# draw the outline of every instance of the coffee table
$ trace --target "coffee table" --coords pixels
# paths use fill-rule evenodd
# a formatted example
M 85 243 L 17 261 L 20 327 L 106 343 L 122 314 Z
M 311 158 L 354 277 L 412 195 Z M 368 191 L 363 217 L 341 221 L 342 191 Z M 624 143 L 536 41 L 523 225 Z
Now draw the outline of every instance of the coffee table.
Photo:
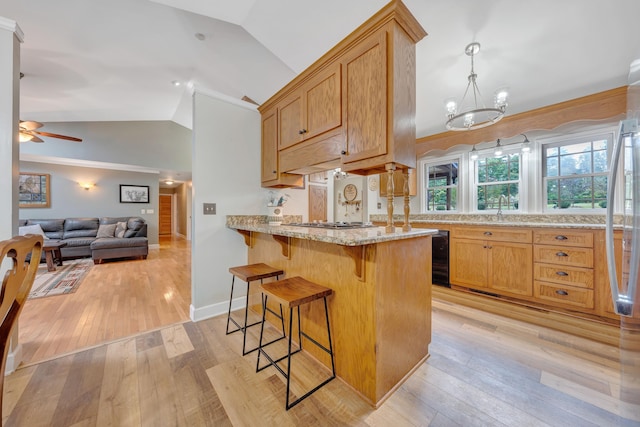
M 56 271 L 56 265 L 62 266 L 62 258 L 60 249 L 68 245 L 64 242 L 49 241 L 45 241 L 43 245 L 43 249 L 45 254 L 45 259 L 47 264 L 47 268 L 49 272 Z

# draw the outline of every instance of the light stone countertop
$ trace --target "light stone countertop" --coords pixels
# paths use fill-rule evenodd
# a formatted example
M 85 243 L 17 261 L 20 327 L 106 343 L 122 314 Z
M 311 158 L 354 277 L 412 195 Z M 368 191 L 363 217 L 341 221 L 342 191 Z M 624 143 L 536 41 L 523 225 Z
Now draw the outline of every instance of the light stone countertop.
M 356 246 L 380 243 L 390 241 L 424 237 L 437 233 L 438 229 L 416 228 L 408 232 L 403 232 L 401 226 L 396 228 L 395 233 L 386 233 L 384 227 L 374 227 L 350 229 L 328 229 L 294 226 L 290 226 L 285 223 L 279 226 L 270 226 L 266 221 L 266 216 L 254 216 L 228 215 L 226 226 L 231 229 L 249 231 L 323 242 L 347 246 Z M 285 215 L 285 221 L 289 220 Z

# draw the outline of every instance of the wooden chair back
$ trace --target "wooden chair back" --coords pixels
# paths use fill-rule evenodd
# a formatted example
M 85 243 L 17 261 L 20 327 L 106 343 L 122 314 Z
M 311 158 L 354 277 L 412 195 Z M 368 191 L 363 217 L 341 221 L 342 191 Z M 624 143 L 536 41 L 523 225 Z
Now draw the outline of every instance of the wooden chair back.
M 5 271 L 0 290 L 0 347 L 2 351 L 2 361 L 0 369 L 0 420 L 2 420 L 2 400 L 6 361 L 10 348 L 10 339 L 15 325 L 33 284 L 41 257 L 43 238 L 40 234 L 14 237 L 8 240 L 0 241 L 0 272 Z

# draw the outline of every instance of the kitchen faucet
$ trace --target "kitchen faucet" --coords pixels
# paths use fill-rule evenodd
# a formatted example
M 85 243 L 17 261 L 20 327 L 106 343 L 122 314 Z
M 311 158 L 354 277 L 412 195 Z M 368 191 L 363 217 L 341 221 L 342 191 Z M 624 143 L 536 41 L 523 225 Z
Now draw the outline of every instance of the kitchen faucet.
M 498 203 L 497 220 L 499 221 L 503 221 L 502 206 L 502 200 L 504 199 L 506 204 L 508 205 L 508 200 L 504 195 L 500 195 L 499 198 Z

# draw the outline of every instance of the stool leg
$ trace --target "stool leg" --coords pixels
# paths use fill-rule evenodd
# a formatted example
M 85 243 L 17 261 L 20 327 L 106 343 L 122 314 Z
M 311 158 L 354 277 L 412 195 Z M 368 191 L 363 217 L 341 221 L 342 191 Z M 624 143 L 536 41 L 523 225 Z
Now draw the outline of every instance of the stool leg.
M 232 275 L 232 282 L 230 298 L 229 305 L 227 322 L 226 329 L 226 333 L 227 335 L 233 332 L 236 332 L 238 329 L 235 330 L 230 332 L 229 329 L 229 325 L 231 317 L 230 312 L 231 314 L 232 300 L 233 300 L 234 286 L 235 276 Z
M 326 320 L 328 337 L 329 345 L 329 352 L 331 357 L 332 371 L 333 377 L 331 378 L 335 377 L 335 369 L 334 356 L 332 344 L 332 343 L 329 320 L 326 295 L 323 299 L 324 301 L 325 314 Z
M 264 325 L 266 316 L 266 312 L 267 296 L 263 295 L 262 299 L 263 305 L 263 312 L 261 325 L 260 332 L 259 341 L 257 350 L 258 350 L 256 369 L 256 373 L 257 372 L 259 371 L 260 359 L 261 353 L 263 352 L 262 347 L 262 342 L 264 329 Z
M 243 339 L 243 346 L 242 348 L 243 356 L 247 354 L 246 350 L 246 332 L 248 316 L 249 302 L 249 300 L 250 282 L 247 282 L 246 296 L 245 309 L 244 318 Z M 262 280 L 261 278 L 261 282 L 262 284 Z
M 297 307 L 298 321 L 298 330 L 299 348 L 302 349 L 302 336 L 301 329 L 300 310 L 300 306 Z
M 292 336 L 293 312 L 293 308 L 290 308 L 289 331 L 288 349 L 287 362 L 287 372 L 286 377 L 287 381 L 286 388 L 286 409 L 288 410 L 290 407 L 289 403 L 290 399 L 289 392 L 290 394 L 290 382 L 291 362 Z M 299 310 L 299 305 L 298 308 L 298 326 L 300 325 Z M 301 347 L 301 341 L 300 343 L 300 349 Z

